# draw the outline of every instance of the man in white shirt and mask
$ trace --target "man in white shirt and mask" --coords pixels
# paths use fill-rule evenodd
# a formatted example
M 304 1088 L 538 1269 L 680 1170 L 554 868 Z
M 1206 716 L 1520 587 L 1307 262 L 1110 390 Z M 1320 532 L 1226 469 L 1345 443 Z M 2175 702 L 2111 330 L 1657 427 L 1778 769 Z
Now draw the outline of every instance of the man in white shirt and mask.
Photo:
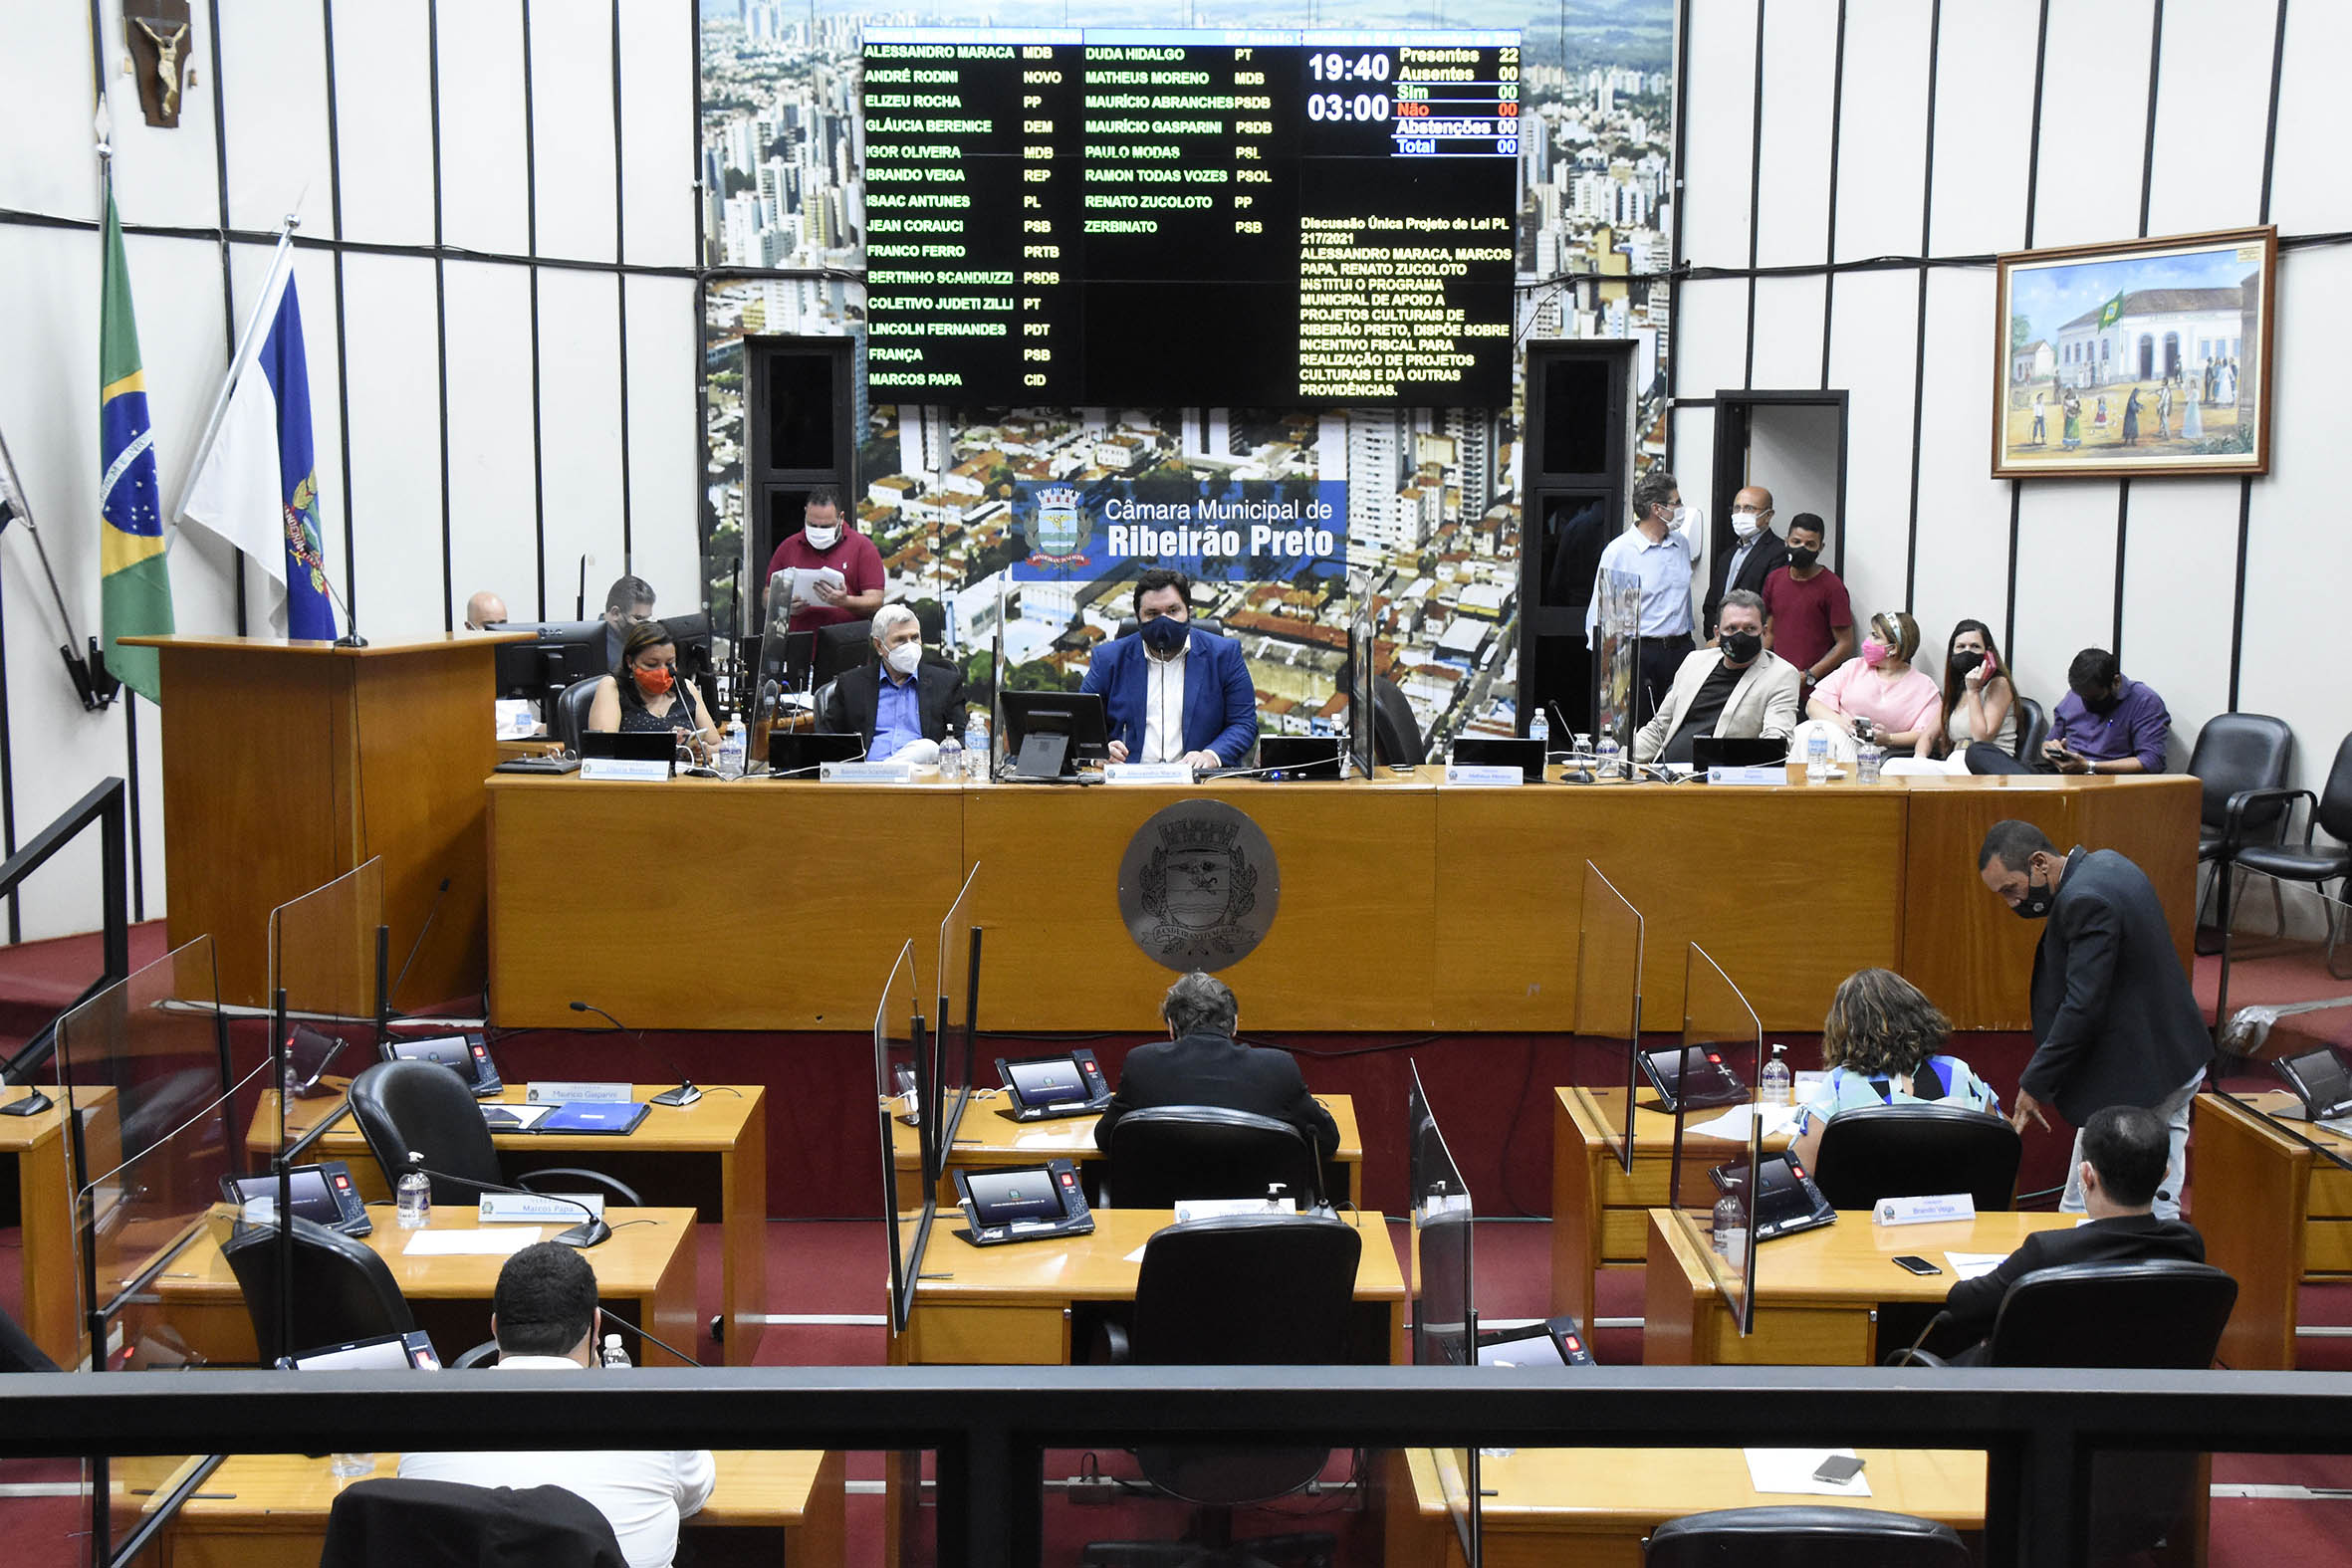
M 542 1485 L 558 1485 L 584 1498 L 606 1517 L 631 1568 L 669 1568 L 675 1558 L 680 1517 L 697 1511 L 708 1501 L 715 1479 L 715 1461 L 710 1451 L 579 1451 L 408 1454 L 399 1460 L 400 1477 L 522 1489 Z M 579 1249 L 541 1241 L 516 1252 L 502 1268 L 494 1296 L 492 1327 L 501 1352 L 496 1371 L 584 1371 L 593 1367 L 601 1320 L 593 1271 Z
M 1191 624 L 1190 578 L 1181 571 L 1153 566 L 1138 577 L 1133 599 L 1139 629 L 1096 648 L 1080 689 L 1104 698 L 1109 760 L 1113 762 L 1184 762 L 1197 769 L 1238 766 L 1253 753 L 1257 734 L 1255 689 L 1239 642 Z

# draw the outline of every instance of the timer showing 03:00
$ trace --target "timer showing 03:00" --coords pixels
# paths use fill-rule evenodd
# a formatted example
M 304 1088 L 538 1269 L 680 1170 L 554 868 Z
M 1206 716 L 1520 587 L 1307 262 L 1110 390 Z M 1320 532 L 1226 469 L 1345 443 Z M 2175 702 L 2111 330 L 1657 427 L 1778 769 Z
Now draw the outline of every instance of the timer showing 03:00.
M 1319 94 L 1307 96 L 1305 107 L 1308 119 L 1318 121 L 1387 121 L 1392 117 L 1393 106 L 1388 95 L 1356 94 L 1352 98 L 1336 94 Z

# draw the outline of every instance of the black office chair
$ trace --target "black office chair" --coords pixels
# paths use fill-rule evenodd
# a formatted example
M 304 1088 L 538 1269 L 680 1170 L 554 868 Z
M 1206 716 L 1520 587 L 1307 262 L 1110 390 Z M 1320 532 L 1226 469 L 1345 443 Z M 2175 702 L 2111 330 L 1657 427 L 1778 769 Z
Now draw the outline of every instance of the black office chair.
M 408 1305 L 381 1256 L 358 1239 L 298 1217 L 293 1221 L 292 1345 L 281 1342 L 280 1236 L 275 1222 L 236 1221 L 222 1250 L 238 1282 L 252 1324 L 261 1366 L 273 1366 L 280 1356 L 350 1341 L 410 1332 L 416 1326 Z
M 2269 716 L 2232 713 L 2216 715 L 2201 729 L 2186 771 L 2203 784 L 2198 853 L 2199 865 L 2214 864 L 2217 869 L 2199 913 L 2200 930 L 2209 928 L 2206 909 L 2215 909 L 2214 924 L 2226 929 L 2231 918 L 2226 883 L 2231 863 L 2240 849 L 2255 841 L 2275 842 L 2282 838 L 2289 808 L 2271 792 L 2281 789 L 2292 753 L 2292 733 L 2284 721 Z M 2219 952 L 2219 941 L 2208 941 L 2205 951 Z
M 2242 842 L 2234 855 L 2234 866 L 2273 878 L 2274 911 L 2283 932 L 2283 908 L 2278 896 L 2277 882 L 2301 882 L 2323 887 L 2331 878 L 2339 883 L 2336 900 L 2343 900 L 2352 888 L 2352 735 L 2340 743 L 2321 790 L 2279 789 L 2247 791 L 2233 800 L 2232 807 L 2246 810 L 2276 802 L 2283 810 L 2281 829 L 2274 842 Z M 2341 934 L 2335 901 L 2328 903 L 2328 943 L 2325 966 L 2334 979 L 2352 979 L 2336 967 L 2335 957 Z M 2308 803 L 2304 837 L 2300 845 L 2286 843 L 2284 828 L 2297 798 Z M 2314 844 L 2314 827 L 2327 829 L 2334 844 Z
M 1127 1113 L 1114 1124 L 1101 1194 L 1104 1207 L 1171 1209 L 1179 1200 L 1263 1198 L 1278 1183 L 1291 1199 L 1310 1208 L 1321 1204 L 1320 1162 L 1312 1142 L 1296 1127 L 1278 1119 L 1217 1107 L 1184 1105 L 1147 1108 Z
M 518 1490 L 435 1480 L 363 1479 L 344 1488 L 333 1501 L 320 1568 L 476 1568 L 490 1563 L 535 1568 L 627 1568 L 610 1523 L 599 1510 L 574 1492 L 551 1484 Z
M 1978 1212 L 2004 1212 L 2011 1209 L 2022 1139 L 2007 1121 L 1997 1115 L 1950 1104 L 1893 1104 L 1842 1111 L 1827 1121 L 1813 1163 L 1813 1179 L 1833 1208 L 1842 1211 L 1869 1211 L 1882 1199 L 1970 1192 Z
M 577 754 L 580 750 L 582 737 L 587 730 L 589 712 L 595 692 L 604 676 L 595 676 L 577 681 L 566 687 L 557 697 L 553 707 L 551 733 L 568 750 Z
M 1187 623 L 1215 635 L 1229 635 L 1221 619 L 1196 615 Z M 1134 634 L 1139 628 L 1140 622 L 1132 615 L 1119 620 L 1116 636 L 1126 636 Z
M 454 1072 L 436 1062 L 397 1060 L 372 1064 L 353 1078 L 349 1091 L 353 1112 L 388 1187 L 396 1192 L 398 1180 L 413 1168 L 412 1153 L 421 1156 L 421 1166 L 461 1179 L 545 1191 L 585 1182 L 604 1189 L 618 1205 L 641 1207 L 642 1199 L 626 1185 L 595 1171 L 579 1168 L 553 1168 L 526 1173 L 510 1180 L 502 1169 L 493 1140 L 470 1089 Z M 432 1202 L 471 1205 L 479 1202 L 479 1190 L 458 1182 L 433 1179 Z
M 1393 681 L 1375 675 L 1373 686 L 1375 762 L 1381 765 L 1419 765 L 1427 760 L 1426 743 L 1419 730 L 1409 701 Z
M 1325 1216 L 1246 1215 L 1216 1218 L 1163 1228 L 1147 1241 L 1139 1270 L 1130 1329 L 1106 1328 L 1096 1358 L 1116 1365 L 1328 1365 L 1344 1361 L 1362 1237 L 1357 1228 Z M 1336 1544 L 1328 1533 L 1234 1541 L 1233 1511 L 1296 1492 L 1324 1469 L 1329 1448 L 1252 1449 L 1190 1447 L 1137 1449 L 1137 1465 L 1153 1488 L 1199 1508 L 1184 1541 L 1093 1543 L 1081 1550 L 1080 1564 L 1143 1568 L 1153 1564 L 1260 1565 L 1271 1555 L 1329 1561 Z
M 1644 1542 L 1644 1568 L 1972 1568 L 1973 1558 L 1952 1526 L 1904 1514 L 1829 1505 L 1792 1504 L 1732 1508 L 1694 1514 L 1662 1523 Z
M 2031 766 L 2039 757 L 2041 748 L 2049 734 L 2049 719 L 2043 704 L 2019 693 L 2015 698 L 2016 724 L 2013 754 L 2016 761 Z

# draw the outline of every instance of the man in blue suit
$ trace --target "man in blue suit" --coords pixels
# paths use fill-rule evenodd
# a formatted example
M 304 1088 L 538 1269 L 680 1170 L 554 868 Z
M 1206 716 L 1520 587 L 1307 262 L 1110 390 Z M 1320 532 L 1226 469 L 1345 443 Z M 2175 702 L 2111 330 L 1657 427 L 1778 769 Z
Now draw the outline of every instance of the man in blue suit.
M 1138 632 L 1112 640 L 1095 651 L 1080 690 L 1104 697 L 1109 757 L 1112 762 L 1184 762 L 1201 769 L 1243 764 L 1254 749 L 1257 732 L 1254 689 L 1239 642 L 1190 626 L 1190 578 L 1180 571 L 1155 567 L 1141 573 L 1133 593 Z

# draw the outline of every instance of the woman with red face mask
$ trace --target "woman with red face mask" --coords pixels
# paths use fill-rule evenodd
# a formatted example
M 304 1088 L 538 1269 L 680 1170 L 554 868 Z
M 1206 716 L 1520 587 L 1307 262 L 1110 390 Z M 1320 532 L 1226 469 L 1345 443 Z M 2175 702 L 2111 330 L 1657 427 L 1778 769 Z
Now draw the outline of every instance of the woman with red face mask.
M 681 745 L 692 746 L 696 760 L 705 762 L 720 738 L 698 690 L 676 674 L 676 650 L 672 634 L 657 620 L 635 624 L 626 635 L 616 673 L 601 680 L 591 701 L 588 723 L 588 730 L 609 732 L 672 733 Z

